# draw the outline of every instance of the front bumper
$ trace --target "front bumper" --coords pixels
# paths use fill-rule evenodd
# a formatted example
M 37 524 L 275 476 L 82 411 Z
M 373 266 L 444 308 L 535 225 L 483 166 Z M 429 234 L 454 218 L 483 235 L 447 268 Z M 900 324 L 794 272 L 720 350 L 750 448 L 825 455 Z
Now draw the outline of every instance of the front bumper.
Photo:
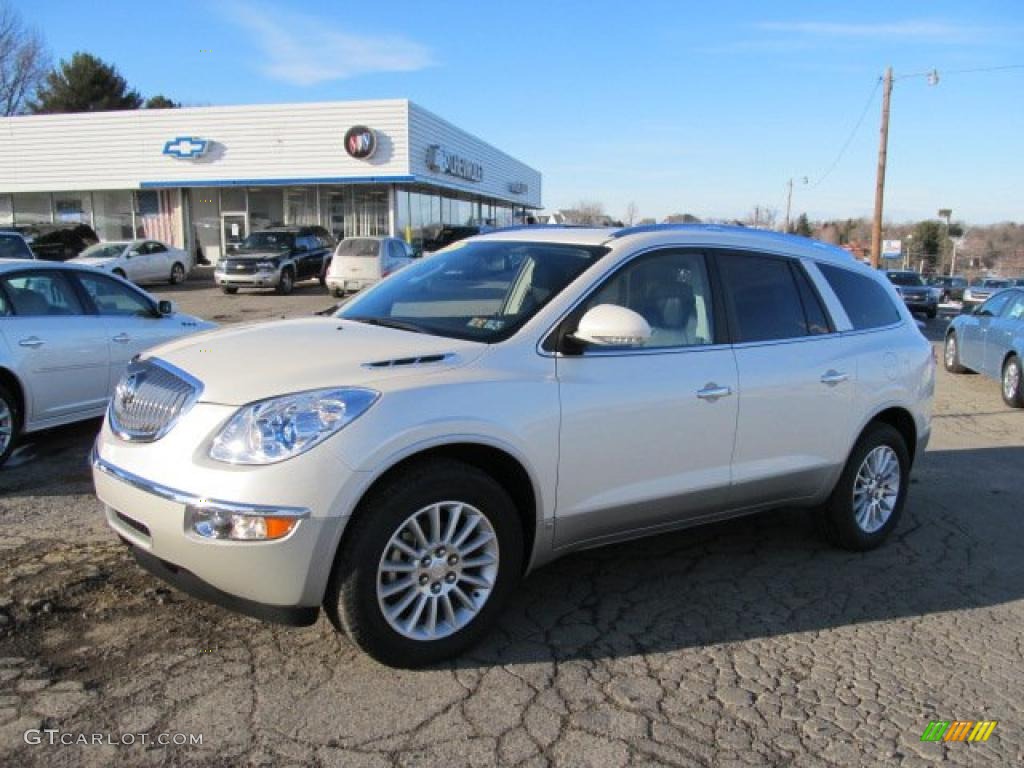
M 313 516 L 307 508 L 279 505 L 268 506 L 221 501 L 183 491 L 141 478 L 103 459 L 94 450 L 92 462 L 96 492 L 104 507 L 108 525 L 131 546 L 142 566 L 190 594 L 243 613 L 278 622 L 301 624 L 315 620 L 334 556 L 335 548 L 346 518 Z M 292 531 L 284 538 L 268 541 L 231 541 L 204 539 L 186 528 L 186 510 L 191 506 L 250 514 L 293 515 L 300 520 Z
M 214 272 L 214 279 L 217 285 L 222 286 L 245 287 L 276 287 L 280 281 L 280 269 L 270 272 L 243 273 Z

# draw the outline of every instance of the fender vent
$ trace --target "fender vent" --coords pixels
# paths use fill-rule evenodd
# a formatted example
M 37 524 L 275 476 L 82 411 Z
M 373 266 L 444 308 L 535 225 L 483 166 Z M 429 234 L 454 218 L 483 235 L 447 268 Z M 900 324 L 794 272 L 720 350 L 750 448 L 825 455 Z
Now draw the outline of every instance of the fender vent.
M 363 367 L 369 369 L 375 369 L 418 366 L 440 363 L 449 360 L 454 359 L 455 355 L 450 353 L 446 353 L 394 359 L 364 363 Z

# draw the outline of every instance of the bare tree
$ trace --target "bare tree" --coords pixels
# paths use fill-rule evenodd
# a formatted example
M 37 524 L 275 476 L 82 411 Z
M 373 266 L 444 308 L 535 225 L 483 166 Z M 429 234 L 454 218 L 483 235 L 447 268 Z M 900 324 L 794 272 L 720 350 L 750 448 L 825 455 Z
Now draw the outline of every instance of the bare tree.
M 573 224 L 587 225 L 591 226 L 604 224 L 608 217 L 606 216 L 603 204 L 597 201 L 587 200 L 582 200 L 570 211 L 565 212 L 571 217 Z
M 0 116 L 10 116 L 22 112 L 27 100 L 34 92 L 45 76 L 49 68 L 49 58 L 42 37 L 38 31 L 27 27 L 12 6 L 4 0 L 0 0 Z
M 775 207 L 760 205 L 756 205 L 746 218 L 745 223 L 754 227 L 766 229 L 774 229 L 777 221 L 778 211 Z
M 639 214 L 639 210 L 637 205 L 634 201 L 630 201 L 626 207 L 625 216 L 625 222 L 627 226 L 633 226 Z

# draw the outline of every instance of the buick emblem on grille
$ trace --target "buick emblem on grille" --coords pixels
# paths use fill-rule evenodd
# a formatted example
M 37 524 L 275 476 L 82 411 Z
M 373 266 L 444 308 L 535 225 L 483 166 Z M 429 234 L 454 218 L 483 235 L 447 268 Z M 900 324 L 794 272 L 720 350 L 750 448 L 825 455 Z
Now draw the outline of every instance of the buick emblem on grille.
M 122 410 L 127 409 L 134 401 L 144 375 L 142 371 L 128 373 L 120 380 L 116 388 L 115 395 L 116 400 Z

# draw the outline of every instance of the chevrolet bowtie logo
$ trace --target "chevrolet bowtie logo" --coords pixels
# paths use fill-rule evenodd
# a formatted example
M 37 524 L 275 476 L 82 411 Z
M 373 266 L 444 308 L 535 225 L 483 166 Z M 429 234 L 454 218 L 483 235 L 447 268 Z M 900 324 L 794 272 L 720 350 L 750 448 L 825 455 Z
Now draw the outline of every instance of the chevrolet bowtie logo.
M 192 137 L 177 137 L 165 143 L 162 154 L 181 159 L 195 158 L 204 155 L 207 151 L 210 143 L 209 140 Z

